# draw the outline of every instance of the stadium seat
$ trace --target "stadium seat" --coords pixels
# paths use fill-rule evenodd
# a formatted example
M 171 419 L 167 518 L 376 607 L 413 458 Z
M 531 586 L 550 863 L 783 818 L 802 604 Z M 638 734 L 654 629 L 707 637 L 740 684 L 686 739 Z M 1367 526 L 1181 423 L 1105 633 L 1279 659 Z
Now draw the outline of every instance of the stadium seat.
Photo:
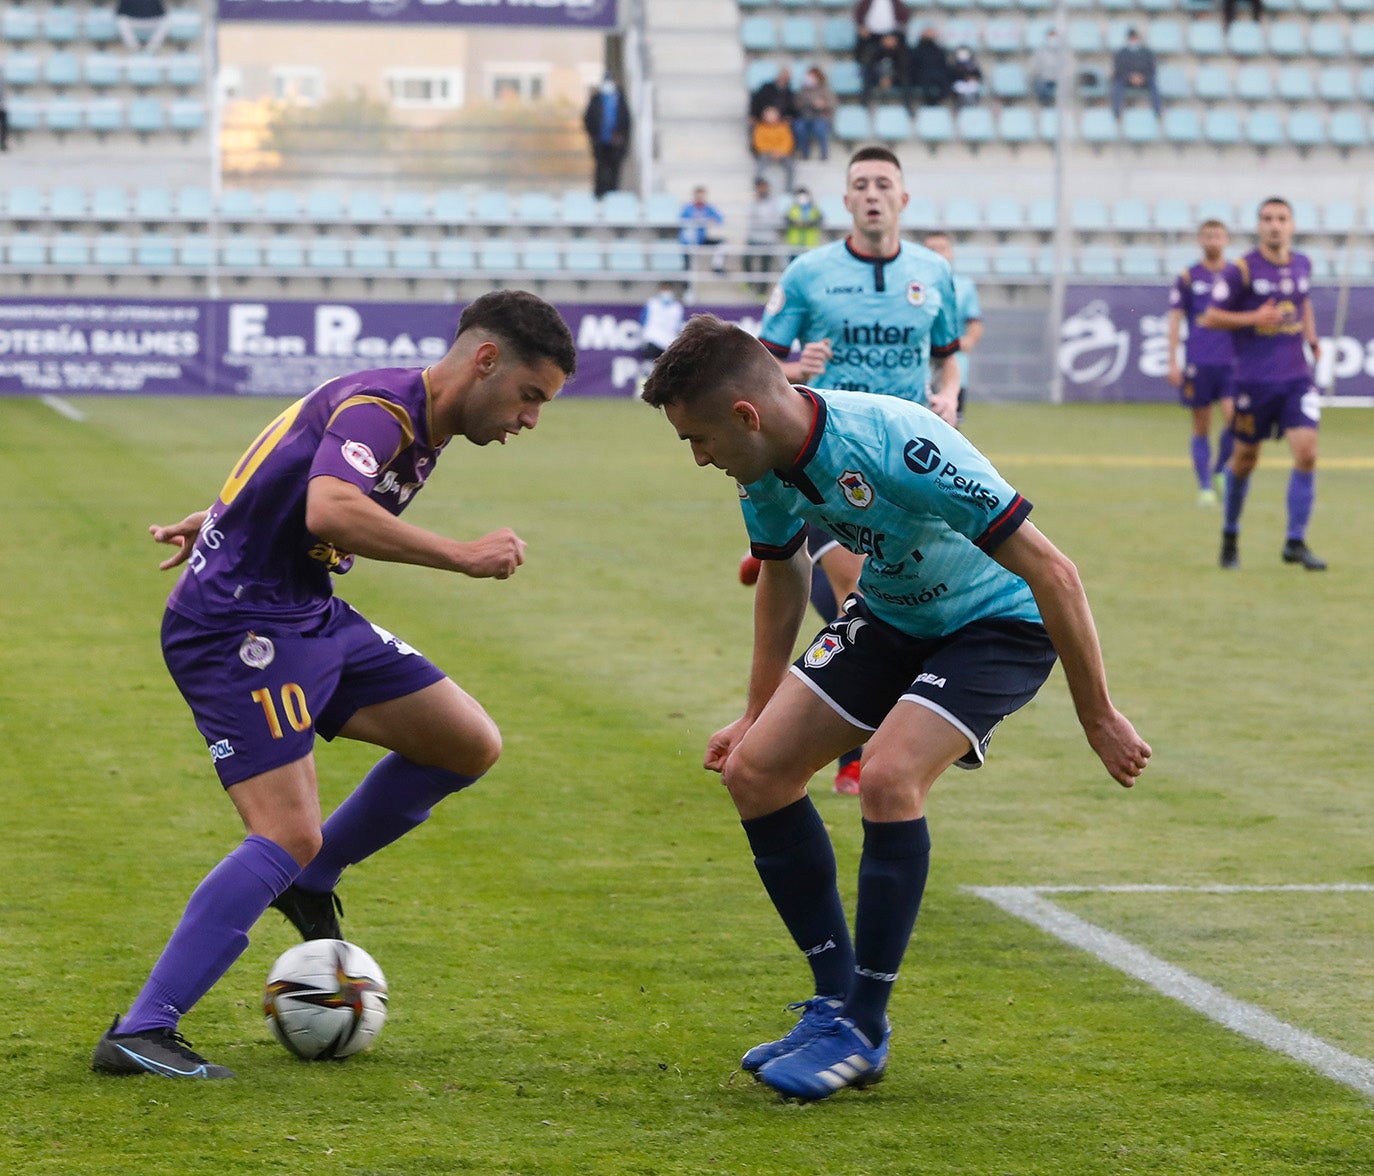
M 1109 219 L 1111 227 L 1119 232 L 1131 234 L 1149 232 L 1153 226 L 1151 210 L 1149 204 L 1144 199 L 1129 197 L 1116 200 L 1111 206 Z
M 606 263 L 608 270 L 617 273 L 633 273 L 642 272 L 647 268 L 643 245 L 637 240 L 620 239 L 609 242 L 606 248 Z
M 779 64 L 776 60 L 764 59 L 756 59 L 747 63 L 746 67 L 745 82 L 747 88 L 751 94 L 761 86 L 775 79 L 779 69 Z
M 303 206 L 303 215 L 305 219 L 325 228 L 332 227 L 345 223 L 348 219 L 342 194 L 335 189 L 314 189 L 306 195 Z
M 862 105 L 843 104 L 837 108 L 833 122 L 833 132 L 836 138 L 843 142 L 855 142 L 872 138 L 872 128 L 869 113 Z
M 958 136 L 964 143 L 976 146 L 993 141 L 996 137 L 996 130 L 992 112 L 984 106 L 973 106 L 959 109 L 956 114 L 956 127 Z
M 509 195 L 505 190 L 488 188 L 478 192 L 473 203 L 473 219 L 478 223 L 494 229 L 504 229 L 511 223 L 513 212 Z
M 1203 137 L 1206 142 L 1218 146 L 1238 145 L 1243 139 L 1242 129 L 1239 117 L 1233 110 L 1228 109 L 1208 110 L 1203 121 Z
M 1030 252 L 1024 247 L 1016 245 L 1004 245 L 991 256 L 990 267 L 993 274 L 1002 278 L 1024 279 L 1034 277 L 1034 264 Z M 962 250 L 959 259 L 961 272 L 967 272 L 964 266 L 965 259 Z
M 1120 128 L 1122 140 L 1136 144 L 1147 144 L 1157 142 L 1160 137 L 1159 121 L 1151 108 L 1134 107 L 1124 110 Z
M 514 244 L 509 240 L 487 238 L 477 245 L 477 267 L 486 273 L 510 274 L 519 270 L 519 258 Z
M 945 229 L 960 233 L 974 232 L 983 226 L 982 208 L 977 200 L 965 197 L 954 197 L 946 201 L 942 217 L 939 222 Z
M 258 242 L 252 238 L 233 236 L 223 242 L 220 249 L 220 261 L 225 268 L 237 270 L 261 268 L 263 261 L 262 249 Z
M 1309 32 L 1308 41 L 1308 50 L 1311 55 L 1318 58 L 1339 58 L 1345 56 L 1346 50 L 1344 30 L 1341 25 L 1328 21 L 1314 23 Z
M 1189 25 L 1186 38 L 1188 51 L 1198 57 L 1219 56 L 1226 51 L 1226 41 L 1219 24 L 1214 20 L 1195 22 Z
M 174 8 L 168 13 L 167 40 L 172 43 L 187 44 L 198 41 L 202 35 L 202 20 L 200 12 L 191 8 Z
M 1146 29 L 1144 38 L 1147 46 L 1159 57 L 1179 55 L 1184 52 L 1186 43 L 1183 30 L 1177 21 L 1170 19 L 1151 20 Z
M 1275 89 L 1277 96 L 1286 102 L 1303 102 L 1312 101 L 1316 96 L 1316 87 L 1310 70 L 1305 66 L 1283 66 L 1279 71 Z
M 1270 54 L 1279 59 L 1305 57 L 1307 50 L 1307 39 L 1304 25 L 1294 20 L 1279 20 L 1272 23 L 1269 27 L 1267 40 Z
M 1357 85 L 1357 90 L 1359 97 L 1374 104 L 1374 67 L 1365 67 L 1360 70 Z
M 1072 52 L 1078 56 L 1102 54 L 1106 48 L 1104 44 L 1101 30 L 1096 20 L 1071 20 L 1068 26 L 1067 42 Z
M 1356 92 L 1354 78 L 1350 70 L 1344 66 L 1324 66 L 1319 69 L 1316 81 L 1316 93 L 1323 101 L 1333 104 L 1348 103 L 1356 100 Z
M 1350 33 L 1349 45 L 1350 51 L 1354 56 L 1367 59 L 1374 57 L 1374 23 L 1366 22 L 1355 23 L 1351 28 Z
M 1322 16 L 1333 14 L 1336 9 L 1335 0 L 1296 0 L 1295 8 L 1309 15 Z
M 1330 142 L 1343 151 L 1367 146 L 1368 138 L 1365 117 L 1362 112 L 1355 110 L 1339 110 L 1333 113 L 1327 131 Z
M 618 190 L 608 192 L 603 196 L 600 205 L 601 220 L 605 224 L 618 227 L 632 227 L 641 223 L 642 213 L 639 199 L 636 193 L 629 191 Z
M 829 82 L 837 97 L 841 99 L 855 97 L 862 93 L 862 75 L 858 62 L 850 59 L 832 61 L 829 71 Z
M 3 78 L 10 90 L 34 86 L 39 83 L 42 75 L 42 60 L 38 54 L 24 50 L 11 50 L 6 54 L 3 64 Z
M 883 105 L 877 107 L 873 115 L 873 133 L 876 138 L 893 142 L 903 142 L 910 138 L 912 130 L 911 118 L 903 107 L 892 105 Z M 948 117 L 949 112 L 943 108 L 921 108 L 918 117 L 918 129 L 920 116 L 927 110 L 938 109 Z M 938 141 L 946 141 L 953 136 L 953 126 L 951 121 L 949 132 Z M 930 136 L 922 133 L 921 137 L 930 140 Z
M 1024 29 L 1020 22 L 1009 20 L 992 20 L 985 25 L 983 31 L 983 46 L 988 53 L 998 55 L 1022 54 L 1025 50 Z
M 601 246 L 597 241 L 589 238 L 577 238 L 567 242 L 564 247 L 564 270 L 579 273 L 598 273 L 603 269 L 604 263 Z M 677 269 L 682 270 L 681 249 L 676 247 L 674 251 L 677 258 Z
M 1253 22 L 1236 21 L 1225 34 L 1226 47 L 1232 55 L 1239 57 L 1258 57 L 1266 52 L 1265 38 L 1261 26 Z
M 1323 118 L 1320 113 L 1310 110 L 1296 110 L 1289 115 L 1286 131 L 1288 142 L 1301 149 L 1307 149 L 1324 145 L 1327 140 Z
M 1267 66 L 1255 65 L 1248 65 L 1240 68 L 1236 75 L 1236 93 L 1239 98 L 1247 102 L 1259 102 L 1271 100 L 1274 96 L 1273 83 Z
M 14 266 L 37 268 L 44 266 L 47 261 L 47 242 L 41 235 L 30 232 L 10 234 L 7 255 L 9 263 Z
M 49 260 L 52 265 L 63 268 L 82 268 L 91 265 L 90 247 L 85 237 L 71 233 L 59 233 L 51 238 L 48 245 Z
M 1339 7 L 1345 13 L 1352 15 L 1369 15 L 1374 14 L 1374 0 L 1339 0 Z
M 1110 109 L 1101 107 L 1090 107 L 1082 112 L 1080 127 L 1080 135 L 1083 141 L 1096 146 L 1117 142 L 1119 128 L 1115 117 Z
M 1070 206 L 1070 223 L 1077 232 L 1104 232 L 1109 226 L 1109 216 L 1106 204 L 1101 198 L 1090 196 L 1083 196 L 1072 199 Z
M 122 234 L 106 233 L 97 235 L 94 244 L 92 254 L 94 264 L 101 267 L 121 268 L 134 264 L 134 249 L 130 238 Z
M 1190 98 L 1192 94 L 1188 72 L 1184 67 L 1174 64 L 1162 64 L 1157 67 L 1156 80 L 1160 95 L 1164 102 L 1175 102 Z
M 1302 197 L 1291 197 L 1289 201 L 1295 225 L 1305 234 L 1315 233 L 1321 222 L 1321 215 L 1317 204 L 1312 200 Z
M 49 193 L 47 203 L 47 216 L 52 220 L 62 222 L 74 222 L 84 220 L 87 214 L 88 203 L 86 193 L 83 188 L 72 185 L 62 185 L 53 188 Z
M 915 133 L 917 139 L 931 145 L 946 143 L 952 139 L 954 130 L 952 114 L 945 106 L 923 106 L 918 108 L 915 123 Z
M 1004 101 L 1018 101 L 1026 98 L 1030 91 L 1026 68 L 1019 62 L 1007 61 L 994 64 L 988 76 L 988 88 L 993 96 Z
M 125 64 L 125 79 L 130 86 L 140 89 L 149 89 L 161 86 L 164 80 L 164 64 L 161 58 L 145 55 L 129 57 Z
M 1199 224 L 1205 220 L 1212 219 L 1218 220 L 1229 226 L 1239 225 L 1243 219 L 1246 223 L 1254 223 L 1250 217 L 1244 217 L 1237 221 L 1235 206 L 1229 201 L 1218 199 L 1207 199 L 1199 202 L 1194 210 L 1196 219 Z
M 180 88 L 190 88 L 200 86 L 204 79 L 203 65 L 200 55 L 193 53 L 178 53 L 167 60 L 166 79 L 168 84 Z
M 429 198 L 421 191 L 400 191 L 393 194 L 388 202 L 387 211 L 391 220 L 402 224 L 419 225 L 425 223 L 429 218 Z
M 176 243 L 173 237 L 159 235 L 146 235 L 139 238 L 135 251 L 134 263 L 140 267 L 158 269 L 168 269 L 177 265 Z
M 1165 140 L 1177 144 L 1188 144 L 1200 142 L 1202 135 L 1201 121 L 1196 109 L 1192 107 L 1174 107 L 1165 110 L 1162 128 Z
M 191 234 L 176 238 L 176 262 L 178 266 L 190 269 L 210 269 L 215 263 L 216 252 L 214 240 L 209 236 L 202 234 Z
M 42 111 L 40 105 L 34 100 L 17 98 L 9 102 L 8 109 L 9 125 L 11 132 L 37 130 L 42 122 Z
M 856 35 L 854 21 L 848 17 L 826 17 L 822 20 L 821 31 L 821 45 L 828 53 L 837 54 L 852 53 L 855 47 Z M 831 82 L 834 84 L 832 75 Z
M 197 186 L 189 186 L 178 189 L 175 202 L 175 215 L 182 221 L 197 223 L 209 220 L 214 212 L 214 199 L 209 189 Z
M 782 49 L 791 53 L 806 54 L 814 53 L 818 46 L 818 39 L 816 25 L 809 17 L 789 17 L 783 19 L 781 28 L 780 43 Z
M 125 125 L 124 104 L 121 99 L 110 97 L 93 98 L 85 103 L 84 115 L 87 128 L 98 134 L 106 134 L 123 130 Z
M 277 270 L 290 270 L 303 268 L 305 264 L 305 249 L 301 241 L 297 238 L 279 235 L 268 238 L 263 253 L 264 264 L 269 268 Z
M 346 218 L 356 224 L 371 225 L 379 224 L 387 219 L 386 207 L 381 193 L 372 189 L 361 189 L 350 191 L 346 203 Z
M 1177 198 L 1164 198 L 1157 201 L 1152 209 L 1151 220 L 1154 228 L 1162 232 L 1191 232 L 1196 226 L 1188 201 Z
M 163 131 L 166 127 L 166 117 L 161 99 L 150 96 L 140 96 L 132 99 L 129 104 L 127 114 L 129 129 L 140 134 L 151 134 Z
M 80 99 L 63 97 L 50 99 L 44 106 L 43 111 L 44 124 L 51 132 L 65 133 L 80 130 L 83 124 L 85 109 L 84 104 Z
M 1249 115 L 1245 124 L 1245 139 L 1250 145 L 1263 150 L 1282 145 L 1285 140 L 1284 126 L 1278 114 L 1269 110 L 1256 110 Z
M 103 186 L 91 192 L 89 212 L 91 219 L 100 222 L 122 222 L 128 219 L 130 211 L 127 192 L 123 187 Z
M 643 214 L 645 223 L 652 228 L 676 230 L 678 223 L 681 204 L 670 192 L 655 192 L 648 195 L 644 201 Z
M 544 273 L 555 272 L 561 268 L 561 260 L 555 243 L 542 241 L 533 241 L 526 243 L 520 251 L 520 266 L 524 271 Z
M 741 43 L 746 52 L 757 53 L 771 52 L 778 48 L 777 32 L 773 19 L 767 16 L 748 16 L 741 21 Z
M 987 228 L 1000 232 L 1016 231 L 1026 227 L 1026 210 L 1020 200 L 1014 196 L 996 195 L 989 198 L 983 211 L 983 223 Z
M 1043 234 L 1055 230 L 1057 219 L 1057 208 L 1053 199 L 1046 197 L 1038 197 L 1031 199 L 1027 206 L 1027 226 Z
M 251 190 L 231 188 L 222 191 L 219 203 L 219 213 L 224 220 L 232 222 L 242 222 L 255 219 L 258 214 L 258 201 L 256 196 Z
M 1222 101 L 1230 98 L 1232 93 L 1232 85 L 1230 73 L 1223 67 L 1212 65 L 1201 65 L 1197 70 L 1194 77 L 1194 92 L 1199 99 L 1208 102 Z
M 87 8 L 83 24 L 84 39 L 92 44 L 103 45 L 111 44 L 119 39 L 118 29 L 113 6 L 107 7 L 100 6 Z
M 16 7 L 8 4 L 0 16 L 0 39 L 13 44 L 24 43 L 38 40 L 40 35 L 38 15 L 32 8 Z
M 1093 278 L 1109 278 L 1117 276 L 1118 269 L 1115 251 L 1110 246 L 1091 245 L 1080 248 L 1074 260 L 1076 270 L 1081 276 Z
M 900 218 L 903 227 L 919 230 L 927 230 L 941 222 L 941 210 L 933 198 L 921 195 L 912 195 Z M 827 214 L 826 223 L 841 227 L 848 228 L 852 223 L 852 218 L 842 205 L 836 210 L 836 218 L 833 222 Z
M 1120 264 L 1122 276 L 1137 278 L 1156 278 L 1162 275 L 1163 258 L 1157 246 L 1138 245 L 1129 247 L 1123 251 Z
M 433 200 L 433 219 L 441 225 L 462 224 L 471 218 L 471 212 L 467 194 L 457 189 L 442 189 L 435 193 Z
M 50 53 L 43 62 L 41 74 L 43 81 L 50 87 L 57 89 L 67 88 L 77 85 L 82 76 L 81 62 L 75 53 L 59 51 Z
M 120 85 L 122 74 L 122 63 L 120 59 L 111 54 L 101 53 L 91 53 L 86 56 L 82 64 L 82 75 L 85 85 L 92 88 L 108 88 Z
M 270 189 L 261 196 L 261 214 L 263 219 L 278 224 L 295 223 L 301 219 L 301 206 L 298 194 L 293 189 Z
M 1037 120 L 1039 131 L 1039 136 L 1042 141 L 1052 144 L 1056 142 L 1062 124 L 1065 140 L 1072 140 L 1074 128 L 1073 118 L 1066 112 L 1062 120 L 1059 111 L 1053 108 L 1043 108 L 1037 112 Z
M 342 273 L 349 265 L 349 251 L 341 240 L 329 237 L 319 237 L 311 240 L 307 247 L 305 264 L 311 269 L 326 270 Z M 381 251 L 384 265 L 386 257 L 384 245 Z M 269 244 L 269 264 L 271 264 L 271 248 Z M 355 249 L 364 242 L 358 242 L 352 247 Z
M 82 32 L 79 15 L 75 8 L 64 5 L 55 5 L 47 8 L 42 17 L 41 26 L 44 39 L 54 44 L 68 44 L 79 40 Z
M 21 222 L 40 219 L 46 214 L 46 196 L 42 189 L 26 185 L 17 185 L 9 189 L 5 205 L 6 213 L 9 219 Z
M 430 270 L 434 265 L 433 251 L 426 241 L 416 238 L 405 238 L 395 242 L 392 255 L 392 263 L 395 269 L 416 272 Z
M 1031 142 L 1037 137 L 1035 115 L 1033 111 L 1024 107 L 1005 107 L 998 113 L 998 136 L 1004 142 L 1011 144 L 1021 144 Z
M 1341 200 L 1329 202 L 1321 210 L 1320 224 L 1324 231 L 1331 234 L 1346 234 L 1356 231 L 1357 223 L 1356 205 L 1350 201 Z
M 681 247 L 675 243 L 664 240 L 658 240 L 650 243 L 647 251 L 648 257 L 648 268 L 658 274 L 680 272 L 682 268 L 682 256 Z
M 133 204 L 133 212 L 135 219 L 146 224 L 156 224 L 170 221 L 174 219 L 172 192 L 168 188 L 144 186 L 138 189 L 135 194 Z

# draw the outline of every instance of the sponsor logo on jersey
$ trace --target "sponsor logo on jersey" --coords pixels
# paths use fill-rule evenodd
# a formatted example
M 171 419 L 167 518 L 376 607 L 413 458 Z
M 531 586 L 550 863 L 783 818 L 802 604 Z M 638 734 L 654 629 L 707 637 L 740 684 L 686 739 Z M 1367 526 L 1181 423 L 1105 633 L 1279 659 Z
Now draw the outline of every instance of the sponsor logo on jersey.
M 1257 295 L 1266 296 L 1273 291 L 1275 284 L 1268 279 L 1264 278 L 1254 278 L 1251 283 L 1252 289 Z
M 1192 283 L 1192 290 L 1194 294 L 1201 296 L 1205 296 L 1210 294 L 1213 288 L 1212 282 L 1199 280 Z
M 342 456 L 351 466 L 366 476 L 371 477 L 376 475 L 380 467 L 378 462 L 372 450 L 364 443 L 348 439 L 341 447 Z
M 1295 286 L 1293 279 L 1286 275 L 1281 280 L 1279 284 L 1280 291 L 1285 295 L 1290 295 L 1294 292 Z
M 908 282 L 906 290 L 906 298 L 909 304 L 913 306 L 919 306 L 924 303 L 926 297 L 924 287 L 920 282 L 912 280 Z
M 914 472 L 921 475 L 929 474 L 939 466 L 941 455 L 938 446 L 929 438 L 917 438 L 908 442 L 903 453 L 905 464 Z
M 873 489 L 861 473 L 847 469 L 837 480 L 844 497 L 852 506 L 862 509 L 867 509 L 872 503 L 874 496 Z
M 264 669 L 271 664 L 275 656 L 275 648 L 271 639 L 249 632 L 245 637 L 239 649 L 239 655 L 244 664 L 253 669 Z
M 946 678 L 929 673 L 923 672 L 916 677 L 913 684 L 928 684 L 938 688 L 944 688 L 947 683 Z
M 371 627 L 384 643 L 392 647 L 401 655 L 417 655 L 419 651 L 383 628 L 373 623 Z
M 941 582 L 933 587 L 922 591 L 898 594 L 884 592 L 871 583 L 866 583 L 865 591 L 867 595 L 886 603 L 898 606 L 914 606 L 923 605 L 931 602 L 949 591 L 947 584 Z
M 765 305 L 764 311 L 765 315 L 774 315 L 781 312 L 786 304 L 786 299 L 782 287 L 779 283 L 773 289 Z
M 906 465 L 914 472 L 921 475 L 935 474 L 944 490 L 957 492 L 971 499 L 989 511 L 995 510 L 1000 503 L 1000 498 L 994 491 L 975 479 L 961 474 L 957 465 L 951 461 L 941 459 L 940 451 L 933 441 L 926 438 L 918 438 L 908 442 L 903 454 Z
M 826 295 L 841 294 L 860 294 L 865 292 L 864 287 L 860 285 L 841 285 L 827 287 L 825 291 Z
M 225 737 L 209 745 L 208 749 L 213 763 L 233 756 L 235 752 L 229 740 Z

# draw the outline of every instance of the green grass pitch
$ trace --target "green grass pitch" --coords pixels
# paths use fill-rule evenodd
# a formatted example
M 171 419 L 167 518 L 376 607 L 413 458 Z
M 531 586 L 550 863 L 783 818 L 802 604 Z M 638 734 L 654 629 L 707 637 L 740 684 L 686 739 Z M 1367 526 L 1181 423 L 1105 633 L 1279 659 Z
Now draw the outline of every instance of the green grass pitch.
M 1280 564 L 1287 454 L 1269 445 L 1251 491 L 1237 574 L 1216 568 L 1219 513 L 1195 507 L 1183 412 L 1171 407 L 974 405 L 966 430 L 1036 506 L 1033 520 L 1080 564 L 1102 634 L 1114 697 L 1156 749 L 1151 769 L 1130 794 L 1109 780 L 1082 739 L 1058 673 L 1037 701 L 1001 728 L 984 771 L 952 774 L 933 792 L 931 887 L 894 1001 L 893 1063 L 882 1085 L 806 1108 L 782 1104 L 733 1070 L 740 1053 L 791 1024 L 782 1005 L 807 995 L 806 974 L 763 894 L 726 795 L 699 763 L 707 735 L 738 714 L 747 668 L 751 600 L 734 578 L 744 541 L 733 488 L 718 471 L 700 472 L 659 414 L 632 402 L 555 402 L 535 433 L 482 451 L 458 441 L 406 518 L 461 537 L 510 524 L 529 542 L 528 562 L 510 582 L 478 582 L 400 566 L 360 565 L 340 585 L 348 600 L 431 656 L 485 703 L 505 732 L 505 757 L 483 784 L 441 807 L 425 827 L 344 878 L 345 932 L 377 957 L 392 984 L 392 1016 L 376 1048 L 343 1064 L 302 1064 L 271 1041 L 258 1005 L 263 976 L 292 935 L 270 911 L 241 960 L 182 1025 L 197 1048 L 241 1074 L 229 1084 L 100 1079 L 86 1068 L 95 1038 L 132 997 L 197 881 L 241 836 L 156 645 L 166 577 L 145 528 L 206 504 L 276 405 L 246 401 L 88 400 L 77 423 L 32 400 L 0 400 L 0 796 L 5 834 L 0 875 L 0 944 L 7 1008 L 0 1036 L 0 1171 L 20 1173 L 336 1173 L 340 1176 L 778 1174 L 1361 1174 L 1374 1171 L 1374 1108 L 1357 1093 L 1208 1021 L 971 895 L 964 886 L 1374 882 L 1368 681 L 1374 657 L 1373 413 L 1328 412 L 1311 545 L 1332 564 L 1322 576 Z M 1061 905 L 1353 1054 L 1373 1059 L 1374 894 L 1083 894 L 1060 896 Z M 826 774 L 812 788 L 832 831 L 850 904 L 860 833 L 855 801 L 832 794 Z M 318 749 L 324 803 L 332 807 L 372 761 L 370 750 L 342 743 Z

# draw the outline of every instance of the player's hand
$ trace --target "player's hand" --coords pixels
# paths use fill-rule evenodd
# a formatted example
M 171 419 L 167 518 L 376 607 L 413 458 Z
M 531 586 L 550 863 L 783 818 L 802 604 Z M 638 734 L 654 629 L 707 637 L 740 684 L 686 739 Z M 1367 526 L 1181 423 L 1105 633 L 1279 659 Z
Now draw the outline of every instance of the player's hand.
M 1258 328 L 1274 328 L 1284 321 L 1284 313 L 1277 305 L 1274 299 L 1270 298 L 1254 311 L 1253 325 Z
M 1137 733 L 1128 719 L 1113 708 L 1104 719 L 1085 725 L 1085 732 L 1089 742 L 1112 777 L 1124 787 L 1132 787 L 1147 765 L 1153 750 Z
M 195 540 L 208 514 L 207 510 L 193 513 L 177 523 L 165 526 L 153 524 L 149 526 L 149 532 L 156 542 L 175 546 L 179 549 L 175 554 L 160 562 L 159 570 L 169 570 L 185 562 L 191 554 Z
M 1181 368 L 1175 363 L 1171 363 L 1166 378 L 1168 383 L 1172 386 L 1177 387 L 1181 387 L 1183 380 L 1183 373 Z
M 957 426 L 957 394 L 939 393 L 932 390 L 928 395 L 927 406 L 930 410 L 951 426 Z
M 703 764 L 706 769 L 718 773 L 722 771 L 729 756 L 752 725 L 752 720 L 742 717 L 714 734 L 709 738 Z
M 833 357 L 833 352 L 830 340 L 826 338 L 806 343 L 802 348 L 799 361 L 799 374 L 803 382 L 821 373 L 827 368 Z
M 524 554 L 527 544 L 508 528 L 503 528 L 483 536 L 477 540 L 462 545 L 463 555 L 458 569 L 470 577 L 504 579 L 509 578 L 524 561 Z

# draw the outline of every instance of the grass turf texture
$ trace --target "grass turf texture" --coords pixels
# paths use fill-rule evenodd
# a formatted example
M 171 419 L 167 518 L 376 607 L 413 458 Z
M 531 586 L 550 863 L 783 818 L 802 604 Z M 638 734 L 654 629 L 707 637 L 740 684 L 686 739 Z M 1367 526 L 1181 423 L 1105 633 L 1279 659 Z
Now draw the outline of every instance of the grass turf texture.
M 1060 675 L 997 735 L 987 769 L 942 780 L 932 796 L 932 881 L 895 1001 L 891 1074 L 878 1088 L 808 1108 L 784 1105 L 732 1070 L 741 1052 L 791 1024 L 781 1005 L 807 994 L 806 973 L 763 895 L 726 796 L 699 764 L 706 735 L 738 714 L 748 659 L 750 596 L 734 579 L 744 538 L 728 480 L 698 470 L 659 414 L 634 403 L 557 402 L 537 432 L 504 449 L 456 444 L 406 518 L 460 536 L 510 524 L 530 543 L 527 565 L 507 584 L 362 564 L 340 586 L 371 618 L 424 650 L 485 703 L 505 733 L 505 756 L 486 782 L 440 808 L 428 825 L 344 878 L 345 932 L 377 957 L 393 986 L 391 1018 L 375 1050 L 340 1064 L 301 1064 L 272 1042 L 258 1008 L 262 976 L 293 936 L 270 910 L 245 956 L 183 1023 L 197 1049 L 241 1074 L 229 1084 L 100 1079 L 86 1069 L 97 1035 L 129 1002 L 197 881 L 240 835 L 156 645 L 166 578 L 145 527 L 205 504 L 275 406 L 251 401 L 88 400 L 86 423 L 68 422 L 33 400 L 0 400 L 0 620 L 7 669 L 0 681 L 0 786 L 7 838 L 0 884 L 0 943 L 11 1009 L 1 1044 L 0 1170 L 29 1173 L 650 1174 L 759 1173 L 1366 1173 L 1374 1169 L 1370 1105 L 1356 1093 L 1222 1029 L 960 890 L 961 884 L 1374 882 L 1367 701 L 1374 538 L 1368 492 L 1374 413 L 1328 413 L 1312 546 L 1333 564 L 1321 577 L 1279 564 L 1287 456 L 1271 444 L 1250 493 L 1239 573 L 1216 569 L 1219 512 L 1195 509 L 1183 413 L 1164 407 L 973 406 L 966 429 L 1035 505 L 1034 521 L 1077 560 L 1095 605 L 1116 700 L 1155 745 L 1154 764 L 1133 794 L 1111 783 L 1080 736 Z M 1368 941 L 1374 895 L 1095 895 L 1056 901 L 1344 1047 L 1369 1056 Z M 860 835 L 855 801 L 831 794 L 827 772 L 812 787 L 834 836 L 850 906 Z M 318 751 L 325 807 L 338 802 L 375 756 L 343 741 Z

